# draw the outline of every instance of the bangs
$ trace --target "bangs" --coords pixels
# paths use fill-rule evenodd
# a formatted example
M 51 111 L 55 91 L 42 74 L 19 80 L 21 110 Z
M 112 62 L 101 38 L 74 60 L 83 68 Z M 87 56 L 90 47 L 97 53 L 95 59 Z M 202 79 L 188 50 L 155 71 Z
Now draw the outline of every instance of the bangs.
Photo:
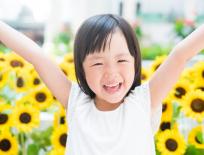
M 95 16 L 95 18 L 91 17 L 88 21 L 89 22 L 84 24 L 84 28 L 82 25 L 82 29 L 86 29 L 86 32 L 84 32 L 84 42 L 88 43 L 86 44 L 84 44 L 84 53 L 87 53 L 83 56 L 86 56 L 91 53 L 103 51 L 105 50 L 107 43 L 109 44 L 109 48 L 110 48 L 110 44 L 112 36 L 112 35 L 115 31 L 115 30 L 118 26 L 118 22 L 114 17 L 110 18 L 110 16 Z

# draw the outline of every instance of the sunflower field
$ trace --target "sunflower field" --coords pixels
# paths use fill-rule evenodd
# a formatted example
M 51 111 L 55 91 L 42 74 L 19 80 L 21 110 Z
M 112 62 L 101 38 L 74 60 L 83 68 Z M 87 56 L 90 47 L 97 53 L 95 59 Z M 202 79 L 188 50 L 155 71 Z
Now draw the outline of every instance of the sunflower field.
M 35 70 L 33 66 L 17 55 L 13 52 L 9 52 L 5 54 L 0 53 L 0 155 L 40 155 L 44 154 L 49 155 L 64 155 L 66 145 L 67 133 L 66 113 L 64 109 L 61 105 L 51 93 L 42 81 Z M 75 80 L 74 72 L 73 59 L 72 54 L 69 54 L 64 57 L 64 59 L 59 65 L 63 71 L 67 76 L 71 80 Z M 46 123 L 43 120 L 43 113 L 47 113 L 52 116 L 52 123 L 48 124 L 46 128 L 44 127 Z
M 67 132 L 66 113 L 64 109 L 61 105 L 51 93 L 39 77 L 33 66 L 17 55 L 13 52 L 4 53 L 0 53 L 0 155 L 34 155 L 38 154 L 55 155 L 63 155 L 65 150 L 66 144 Z M 197 62 L 191 67 L 185 69 L 178 81 L 163 102 L 162 115 L 161 122 L 159 130 L 155 136 L 155 140 L 157 155 L 204 155 L 204 62 Z M 73 57 L 72 53 L 67 53 L 59 64 L 59 66 L 66 75 L 68 79 L 76 81 L 74 70 Z M 160 56 L 153 61 L 149 67 L 142 67 L 142 82 L 147 81 L 166 58 L 166 56 Z M 53 116 L 52 123 L 46 126 L 46 128 L 42 129 L 42 125 L 44 125 L 42 116 L 43 112 Z
M 204 62 L 200 61 L 185 69 L 182 73 L 179 79 L 173 88 L 166 97 L 163 101 L 162 106 L 162 115 L 160 127 L 155 137 L 155 142 L 157 151 L 157 155 L 204 155 Z M 162 63 L 166 58 L 166 56 L 158 56 L 153 62 L 149 68 L 142 68 L 142 80 L 143 82 L 149 79 L 151 76 Z

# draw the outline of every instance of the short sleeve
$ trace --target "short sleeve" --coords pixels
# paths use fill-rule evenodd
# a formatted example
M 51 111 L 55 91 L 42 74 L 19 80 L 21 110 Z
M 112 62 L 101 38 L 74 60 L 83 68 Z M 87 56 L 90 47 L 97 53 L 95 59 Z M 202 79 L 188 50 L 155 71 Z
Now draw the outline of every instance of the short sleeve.
M 157 107 L 156 110 L 154 110 L 151 114 L 151 122 L 152 130 L 154 134 L 158 131 L 160 124 L 160 122 L 162 114 L 162 103 L 161 106 Z
M 130 94 L 129 97 L 134 99 L 135 102 L 137 102 L 137 104 L 141 104 L 138 106 L 142 107 L 142 108 L 145 112 L 150 118 L 151 122 L 152 132 L 155 133 L 158 129 L 160 124 L 160 120 L 162 113 L 162 103 L 161 106 L 157 107 L 157 109 L 153 111 L 151 109 L 151 96 L 150 91 L 149 82 L 146 82 L 136 87 L 135 88 Z
M 74 116 L 75 109 L 79 103 L 81 103 L 86 100 L 87 96 L 81 89 L 78 84 L 78 83 L 72 81 L 71 85 L 71 89 L 70 91 L 67 109 L 67 116 L 68 122 L 70 122 L 72 118 L 73 114 Z

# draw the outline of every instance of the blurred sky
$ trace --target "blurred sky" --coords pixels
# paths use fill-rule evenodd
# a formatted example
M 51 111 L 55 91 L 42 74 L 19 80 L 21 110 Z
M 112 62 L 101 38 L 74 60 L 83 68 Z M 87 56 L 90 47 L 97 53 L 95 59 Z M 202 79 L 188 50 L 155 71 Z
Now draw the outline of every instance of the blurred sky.
M 71 21 L 75 18 L 79 18 L 83 19 L 94 14 L 105 13 L 119 13 L 119 4 L 121 1 L 128 2 L 136 4 L 136 2 L 141 2 L 142 6 L 142 11 L 148 13 L 161 13 L 166 14 L 170 12 L 175 12 L 173 13 L 181 14 L 185 12 L 185 8 L 189 8 L 187 5 L 191 6 L 194 2 L 195 7 L 195 11 L 199 14 L 203 13 L 204 7 L 204 0 L 0 0 L 0 19 L 13 20 L 17 18 L 19 14 L 22 10 L 21 9 L 26 7 L 30 9 L 33 14 L 34 20 L 39 22 L 43 22 L 49 18 L 50 14 L 54 13 L 59 15 L 58 19 L 66 21 Z

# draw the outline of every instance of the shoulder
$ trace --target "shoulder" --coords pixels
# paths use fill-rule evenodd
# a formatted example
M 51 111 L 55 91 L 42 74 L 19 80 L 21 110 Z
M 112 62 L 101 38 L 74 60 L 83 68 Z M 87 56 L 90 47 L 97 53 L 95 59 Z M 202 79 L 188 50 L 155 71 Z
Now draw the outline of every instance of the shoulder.
M 151 124 L 153 133 L 155 133 L 157 130 L 160 124 L 160 120 L 162 112 L 162 106 L 160 106 L 154 111 L 152 111 L 151 107 L 151 103 L 150 86 L 149 81 L 146 82 L 134 88 L 126 98 L 128 103 L 129 104 L 134 105 L 138 108 L 144 112 L 145 116 L 143 117 L 141 117 L 141 119 L 145 119 L 145 117 L 148 117 L 151 121 L 150 120 Z
M 68 110 L 71 111 L 78 105 L 83 103 L 87 101 L 85 100 L 90 100 L 90 97 L 83 92 L 78 83 L 72 81 L 71 84 L 71 88 L 69 94 L 69 99 L 67 105 L 68 103 Z
M 146 101 L 150 102 L 150 100 L 148 100 L 150 97 L 150 93 L 149 82 L 146 82 L 142 84 L 138 86 L 137 86 L 132 90 L 131 91 L 127 97 L 127 98 L 131 98 L 137 100 Z
M 125 99 L 126 104 L 127 104 L 132 107 L 132 106 L 135 107 L 135 106 L 140 109 L 146 113 L 150 114 L 151 110 L 151 102 L 150 95 L 149 82 L 147 82 L 142 84 L 138 86 L 137 86 L 132 90 L 131 91 Z

